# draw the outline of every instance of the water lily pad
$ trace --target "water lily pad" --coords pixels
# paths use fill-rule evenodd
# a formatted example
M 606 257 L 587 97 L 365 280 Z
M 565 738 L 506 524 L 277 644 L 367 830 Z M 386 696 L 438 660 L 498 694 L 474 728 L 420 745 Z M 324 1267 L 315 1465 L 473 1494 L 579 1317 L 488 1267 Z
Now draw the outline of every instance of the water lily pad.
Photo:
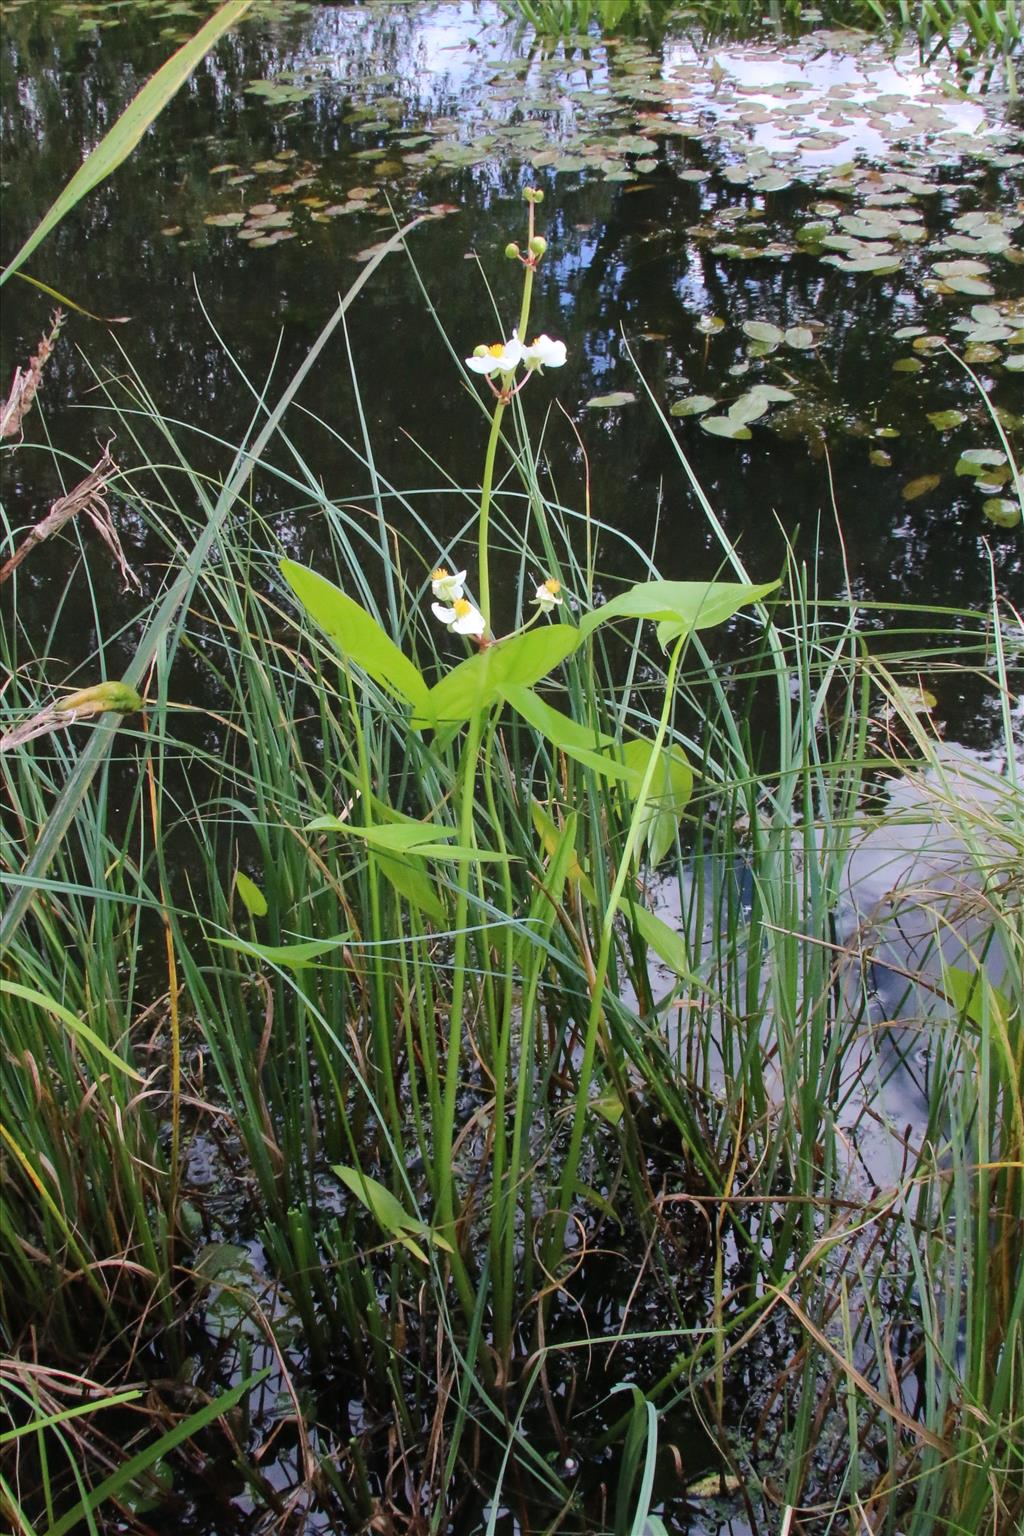
M 747 424 L 758 419 L 766 413 L 769 408 L 771 402 L 752 388 L 730 405 L 728 412 L 728 418 L 742 425 Z
M 770 403 L 780 403 L 792 401 L 794 397 L 793 391 L 767 383 L 759 383 L 754 385 L 750 393 L 759 397 Z
M 787 329 L 784 334 L 785 344 L 790 348 L 796 350 L 811 350 L 817 345 L 815 334 L 810 328 L 803 326 L 794 326 Z
M 716 402 L 715 397 L 697 394 L 676 401 L 669 407 L 669 414 L 674 417 L 686 417 L 700 414 L 714 406 Z
M 994 286 L 989 282 L 981 278 L 969 276 L 954 276 L 945 279 L 946 285 L 955 292 L 976 296 L 992 295 L 995 291 Z
M 938 486 L 941 480 L 941 476 L 937 474 L 927 474 L 918 477 L 905 484 L 901 492 L 902 498 L 906 501 L 911 501 L 927 494 Z
M 955 466 L 955 475 L 960 476 L 970 476 L 987 483 L 996 489 L 1010 476 L 1010 467 L 1003 452 L 992 449 L 969 449 L 962 453 Z
M 898 271 L 903 263 L 899 260 L 887 255 L 869 257 L 868 256 L 845 259 L 839 256 L 823 256 L 822 261 L 831 265 L 844 272 L 853 273 L 870 273 L 882 275 Z
M 272 233 L 264 235 L 262 234 L 251 240 L 251 248 L 263 248 L 274 245 L 283 241 L 295 238 L 295 231 L 283 229 L 275 229 Z
M 999 496 L 987 498 L 982 507 L 982 512 L 991 522 L 1003 527 L 1013 527 L 1022 520 L 1022 513 L 1020 503 L 1007 497 Z
M 964 360 L 969 364 L 994 362 L 999 360 L 1001 355 L 998 347 L 990 343 L 979 343 L 970 345 L 965 349 Z
M 783 190 L 791 185 L 791 178 L 780 171 L 772 171 L 758 178 L 751 183 L 752 190 L 761 193 L 770 193 Z
M 770 323 L 757 321 L 744 321 L 742 327 L 743 331 L 750 339 L 772 349 L 776 348 L 782 342 L 784 333 L 780 328 Z
M 705 417 L 701 418 L 700 425 L 703 429 L 713 435 L 720 436 L 735 440 L 747 440 L 751 438 L 751 433 L 748 427 L 741 421 L 729 416 Z
M 941 261 L 933 264 L 932 271 L 938 276 L 944 279 L 971 277 L 979 278 L 988 276 L 988 267 L 985 263 L 974 260 L 956 260 L 952 261 Z
M 591 397 L 586 403 L 587 408 L 598 408 L 605 409 L 621 407 L 635 402 L 636 398 L 634 393 L 627 391 L 615 391 L 607 394 Z
M 894 372 L 903 373 L 915 373 L 921 371 L 924 365 L 919 358 L 909 357 L 896 359 L 892 366 Z
M 1020 371 L 1024 370 L 1024 353 L 1016 353 L 1006 357 L 1003 361 L 1003 367 L 1008 370 L 1013 371 Z
M 245 215 L 241 212 L 229 212 L 218 214 L 211 214 L 206 216 L 203 221 L 207 226 L 226 228 L 242 224 L 245 220 Z
M 927 419 L 934 428 L 939 431 L 948 431 L 962 424 L 966 419 L 964 413 L 956 409 L 947 410 L 928 413 Z
M 937 705 L 937 698 L 931 691 L 922 686 L 896 685 L 893 691 L 893 704 L 911 713 L 926 713 L 934 709 Z
M 890 454 L 882 449 L 872 449 L 869 454 L 869 462 L 876 467 L 891 467 L 892 463 L 892 458 Z

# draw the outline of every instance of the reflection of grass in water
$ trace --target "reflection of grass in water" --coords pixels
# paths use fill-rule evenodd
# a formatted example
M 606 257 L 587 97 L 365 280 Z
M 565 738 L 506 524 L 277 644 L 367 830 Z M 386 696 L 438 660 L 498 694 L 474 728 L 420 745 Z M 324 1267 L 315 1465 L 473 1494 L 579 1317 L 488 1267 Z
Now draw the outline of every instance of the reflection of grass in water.
M 689 0 L 684 4 L 667 4 L 662 0 L 502 0 L 506 11 L 527 21 L 541 37 L 576 37 L 595 27 L 610 35 L 623 28 L 652 29 L 692 20 L 712 33 L 759 34 L 771 29 L 804 30 L 810 25 L 881 30 L 897 41 L 916 40 L 927 52 L 947 52 L 957 64 L 967 65 L 1002 55 L 1008 68 L 1010 89 L 1015 90 L 1014 56 L 1024 45 L 1024 13 L 1019 0 L 825 0 L 811 8 L 802 0 Z
M 671 1449 L 698 1417 L 755 1530 L 776 1530 L 780 1506 L 922 1536 L 937 1525 L 991 1533 L 1020 1514 L 1021 1329 L 1021 964 L 995 992 L 980 971 L 930 1038 L 929 1126 L 907 1137 L 894 1187 L 864 1192 L 851 1174 L 851 1146 L 872 1112 L 867 1000 L 849 992 L 834 922 L 851 836 L 872 817 L 864 776 L 897 755 L 929 763 L 935 744 L 906 701 L 938 664 L 991 678 L 1011 742 L 1009 675 L 997 628 L 966 614 L 894 614 L 885 672 L 870 660 L 854 608 L 818 599 L 813 576 L 790 562 L 787 598 L 738 620 L 729 662 L 706 633 L 691 633 L 666 704 L 666 656 L 644 621 L 599 629 L 571 655 L 546 697 L 599 745 L 664 734 L 699 770 L 679 839 L 672 831 L 656 879 L 685 893 L 677 927 L 658 923 L 630 782 L 505 709 L 466 729 L 414 730 L 387 674 L 371 681 L 296 615 L 276 568 L 315 518 L 332 528 L 336 580 L 432 681 L 463 654 L 424 614 L 430 567 L 461 552 L 435 550 L 427 508 L 441 495 L 466 500 L 468 549 L 476 496 L 437 478 L 410 494 L 391 486 L 361 418 L 349 449 L 368 474 L 364 495 L 334 506 L 282 430 L 245 460 L 233 513 L 210 540 L 211 488 L 191 467 L 191 430 L 163 416 L 130 372 L 103 390 L 126 467 L 120 490 L 181 567 L 194 537 L 209 543 L 180 620 L 171 614 L 151 655 L 145 715 L 124 720 L 91 786 L 81 796 L 5 952 L 7 1021 L 4 1339 L 23 1373 L 30 1354 L 89 1369 L 103 1387 L 156 1377 L 160 1410 L 187 1413 L 234 1374 L 272 1365 L 283 1406 L 254 1394 L 231 1431 L 252 1494 L 279 1516 L 282 1500 L 260 1470 L 290 1413 L 302 1427 L 285 1503 L 330 1505 L 344 1531 L 392 1511 L 438 1530 L 470 1488 L 522 1505 L 536 1529 L 630 1531 L 659 1500 L 666 1529 L 684 1530 L 683 1489 L 708 1467 Z M 492 507 L 495 614 L 507 630 L 547 572 L 589 611 L 619 533 L 545 494 L 519 400 L 513 402 Z M 76 731 L 109 731 L 110 719 L 5 755 L 8 880 L 15 881 L 83 757 Z M 381 841 L 309 829 L 316 815 L 390 831 L 415 818 L 503 859 L 490 863 L 388 853 Z M 38 706 L 52 645 L 12 624 L 3 632 L 11 714 Z M 1022 956 L 1020 889 L 1000 876 L 985 891 L 1007 952 Z M 73 1473 L 99 1481 L 109 1448 L 86 1419 Z M 905 718 L 905 747 L 878 737 L 879 690 Z M 746 574 L 682 456 L 731 577 Z M 947 809 L 987 864 L 971 808 L 951 793 Z M 7 1478 L 34 1520 L 32 1467 L 23 1459 Z M 1023 848 L 1020 794 L 1008 783 L 1005 820 Z M 258 1263 L 217 1245 L 231 1235 L 258 1244 Z M 49 1409 L 23 1385 L 12 1419 Z M 54 1497 L 65 1498 L 62 1452 L 51 1451 Z M 209 1189 L 193 1171 L 201 1151 L 217 1168 Z M 99 658 L 120 654 L 106 619 Z M 165 1128 L 178 1107 L 181 1163 Z M 341 1396 L 363 1406 L 345 1428 Z M 608 920 L 620 872 L 626 901 Z M 629 1378 L 643 1395 L 606 1393 Z M 196 1346 L 203 1320 L 218 1348 Z

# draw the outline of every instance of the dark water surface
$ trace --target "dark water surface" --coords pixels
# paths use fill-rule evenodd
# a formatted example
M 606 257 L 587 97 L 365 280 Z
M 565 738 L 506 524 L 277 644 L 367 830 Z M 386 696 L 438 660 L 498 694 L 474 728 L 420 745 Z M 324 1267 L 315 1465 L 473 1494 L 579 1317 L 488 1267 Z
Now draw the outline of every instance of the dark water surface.
M 522 186 L 543 185 L 542 226 L 551 243 L 537 287 L 532 324 L 567 341 L 570 361 L 527 406 L 537 429 L 552 396 L 579 424 L 590 460 L 594 516 L 627 531 L 669 576 L 710 577 L 722 559 L 636 369 L 663 410 L 700 393 L 718 417 L 755 383 L 786 390 L 737 442 L 703 431 L 696 416 L 670 422 L 722 521 L 758 580 L 778 572 L 785 534 L 818 566 L 823 596 L 851 590 L 864 600 L 981 608 L 990 600 L 989 546 L 1000 587 L 1021 594 L 1020 529 L 993 524 L 982 508 L 1008 495 L 1008 465 L 964 473 L 963 452 L 1001 448 L 978 390 L 932 336 L 966 349 L 983 388 L 1019 447 L 1024 271 L 1019 241 L 1024 164 L 1012 111 L 885 55 L 852 34 L 819 33 L 797 45 L 708 45 L 681 37 L 545 46 L 484 4 L 267 5 L 216 48 L 133 154 L 33 255 L 27 270 L 97 315 L 131 317 L 114 329 L 72 313 L 5 485 L 7 516 L 16 529 L 35 523 L 60 489 L 43 438 L 90 464 L 106 434 L 94 377 L 133 365 L 164 412 L 188 425 L 183 441 L 197 462 L 222 473 L 253 412 L 238 371 L 276 396 L 359 269 L 358 256 L 393 229 L 393 217 L 438 210 L 409 240 L 420 277 L 458 354 L 496 335 L 484 273 L 508 329 L 518 304 L 519 272 L 501 253 L 523 230 Z M 4 252 L 13 251 L 193 14 L 167 5 L 60 7 L 32 2 L 6 8 L 3 50 Z M 428 313 L 410 264 L 398 255 L 375 274 L 350 317 L 351 349 L 380 472 L 425 511 L 438 542 L 411 531 L 427 567 L 472 510 L 449 486 L 478 484 L 485 428 Z M 321 425 L 293 410 L 288 431 L 333 500 L 366 495 L 366 472 L 336 439 L 360 439 L 343 339 L 337 338 L 300 396 Z M 254 497 L 298 557 L 317 564 L 327 532 L 321 513 L 264 477 Z M 45 622 L 77 556 L 63 537 L 22 568 L 17 603 L 24 623 Z M 45 329 L 53 301 L 16 279 L 9 287 L 2 364 L 8 377 Z M 73 679 L 95 621 L 85 582 L 70 592 L 50 652 Z M 938 713 L 950 735 L 974 746 L 988 742 L 995 706 L 958 688 L 938 693 Z M 567 421 L 555 411 L 544 439 L 560 500 L 581 508 L 582 460 Z M 154 591 L 163 554 L 115 495 L 113 509 L 131 562 Z M 133 611 L 100 550 L 87 539 L 87 558 L 109 630 Z M 805 329 L 761 359 L 743 323 Z M 586 401 L 617 390 L 638 396 L 620 409 L 586 408 Z M 623 546 L 607 543 L 598 568 L 623 570 Z M 942 430 L 927 415 L 952 409 L 965 419 Z M 128 468 L 134 450 L 121 441 L 114 452 Z M 725 322 L 708 337 L 701 316 Z

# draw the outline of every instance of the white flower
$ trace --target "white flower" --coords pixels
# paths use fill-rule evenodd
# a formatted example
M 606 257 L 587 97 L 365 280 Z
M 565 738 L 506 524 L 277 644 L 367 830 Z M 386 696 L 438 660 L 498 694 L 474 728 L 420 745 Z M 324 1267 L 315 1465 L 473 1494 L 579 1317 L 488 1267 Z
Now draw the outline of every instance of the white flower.
M 551 578 L 538 585 L 531 601 L 539 606 L 541 613 L 549 613 L 556 607 L 562 605 L 561 585 L 558 580 Z
M 450 603 L 463 597 L 466 571 L 451 573 L 442 565 L 433 571 L 431 577 L 432 595 L 444 603 Z
M 553 340 L 545 334 L 541 334 L 528 346 L 522 349 L 522 358 L 528 369 L 532 370 L 547 367 L 560 367 L 566 363 L 566 346 L 564 342 Z
M 436 602 L 431 605 L 435 617 L 449 628 L 454 633 L 473 636 L 478 638 L 484 636 L 486 625 L 482 613 L 464 597 L 455 598 L 450 608 Z
M 523 356 L 523 347 L 514 331 L 511 339 L 506 342 L 476 348 L 472 357 L 466 359 L 466 365 L 473 371 L 490 377 L 497 373 L 513 373 L 518 366 Z

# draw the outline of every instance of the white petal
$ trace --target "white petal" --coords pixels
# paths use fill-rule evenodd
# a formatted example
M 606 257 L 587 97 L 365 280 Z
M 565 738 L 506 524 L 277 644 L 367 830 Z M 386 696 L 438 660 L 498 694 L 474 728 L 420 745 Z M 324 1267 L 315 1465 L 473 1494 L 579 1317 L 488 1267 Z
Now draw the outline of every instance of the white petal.
M 439 621 L 446 625 L 450 625 L 456 620 L 456 614 L 454 608 L 446 607 L 439 603 L 435 602 L 431 604 L 432 612 Z
M 479 637 L 483 635 L 486 626 L 482 614 L 475 608 L 471 607 L 469 612 L 456 620 L 451 627 L 454 633 Z

